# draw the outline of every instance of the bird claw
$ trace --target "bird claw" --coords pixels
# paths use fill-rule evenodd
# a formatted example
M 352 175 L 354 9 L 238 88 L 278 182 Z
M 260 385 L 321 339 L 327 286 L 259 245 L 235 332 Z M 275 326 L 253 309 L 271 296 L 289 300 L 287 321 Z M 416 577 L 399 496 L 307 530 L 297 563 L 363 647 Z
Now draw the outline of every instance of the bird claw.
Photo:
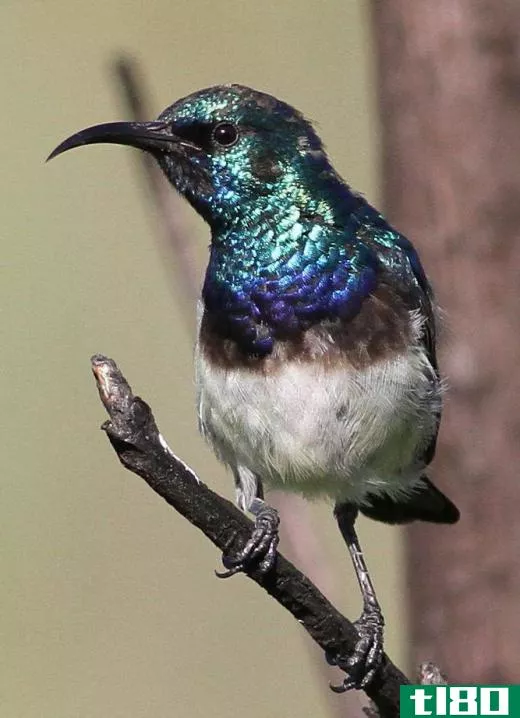
M 268 573 L 274 566 L 279 539 L 278 529 L 279 525 L 279 517 L 276 510 L 268 506 L 264 506 L 258 513 L 255 519 L 255 525 L 250 538 L 240 552 L 233 556 L 223 556 L 223 563 L 227 570 L 215 574 L 220 578 L 228 578 L 240 572 L 245 570 L 253 564 L 257 564 L 258 570 L 263 574 Z
M 351 656 L 346 659 L 326 653 L 326 658 L 330 665 L 337 665 L 348 674 L 340 685 L 330 685 L 331 690 L 336 693 L 343 693 L 352 689 L 365 689 L 373 680 L 381 663 L 383 652 L 383 631 L 384 623 L 382 615 L 377 611 L 364 611 L 360 618 L 354 622 L 359 637 L 355 648 Z

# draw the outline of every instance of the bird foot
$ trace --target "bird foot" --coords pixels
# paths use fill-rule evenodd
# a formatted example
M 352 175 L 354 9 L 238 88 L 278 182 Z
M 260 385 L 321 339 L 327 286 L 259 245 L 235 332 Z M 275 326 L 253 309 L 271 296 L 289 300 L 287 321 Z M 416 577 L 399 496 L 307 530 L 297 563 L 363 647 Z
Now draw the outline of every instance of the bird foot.
M 237 573 L 245 570 L 254 564 L 264 574 L 270 571 L 274 566 L 279 538 L 278 530 L 279 524 L 279 516 L 276 510 L 268 506 L 263 506 L 257 514 L 253 531 L 250 538 L 241 551 L 233 556 L 224 555 L 222 560 L 227 570 L 215 574 L 220 578 L 228 578 Z
M 381 663 L 383 652 L 383 638 L 384 618 L 378 610 L 368 610 L 363 612 L 360 618 L 354 622 L 359 637 L 353 653 L 348 657 L 339 656 L 327 653 L 326 658 L 330 665 L 336 665 L 348 674 L 341 684 L 329 686 L 335 693 L 343 693 L 352 689 L 364 689 L 372 682 Z

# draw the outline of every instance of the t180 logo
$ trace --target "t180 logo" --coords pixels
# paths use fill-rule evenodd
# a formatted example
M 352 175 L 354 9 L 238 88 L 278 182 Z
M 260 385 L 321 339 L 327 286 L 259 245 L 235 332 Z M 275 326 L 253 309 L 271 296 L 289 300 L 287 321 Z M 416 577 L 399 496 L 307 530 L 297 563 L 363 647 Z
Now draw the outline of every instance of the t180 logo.
M 432 718 L 444 718 L 470 716 L 474 718 L 481 718 L 494 716 L 508 718 L 520 718 L 520 686 L 400 686 L 400 718 L 418 718 L 423 715 Z

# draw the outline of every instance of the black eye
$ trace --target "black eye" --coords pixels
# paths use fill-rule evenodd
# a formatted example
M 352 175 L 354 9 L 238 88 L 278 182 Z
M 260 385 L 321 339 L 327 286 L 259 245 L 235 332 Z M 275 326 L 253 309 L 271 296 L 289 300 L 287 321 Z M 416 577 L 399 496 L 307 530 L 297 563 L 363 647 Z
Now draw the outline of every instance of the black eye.
M 216 125 L 213 131 L 212 135 L 215 142 L 224 147 L 229 147 L 236 143 L 238 139 L 238 131 L 235 125 L 227 122 L 223 122 Z

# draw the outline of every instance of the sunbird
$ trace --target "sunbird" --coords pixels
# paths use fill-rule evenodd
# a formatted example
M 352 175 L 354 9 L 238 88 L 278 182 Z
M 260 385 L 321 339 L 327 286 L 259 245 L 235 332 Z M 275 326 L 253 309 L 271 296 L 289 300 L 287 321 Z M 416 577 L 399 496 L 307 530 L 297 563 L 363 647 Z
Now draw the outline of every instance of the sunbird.
M 389 524 L 402 524 L 417 520 L 449 524 L 458 521 L 459 509 L 427 478 L 426 471 L 434 456 L 441 413 L 443 387 L 436 358 L 436 308 L 431 288 L 413 244 L 336 173 L 314 128 L 298 110 L 270 95 L 238 84 L 209 87 L 176 101 L 151 122 L 118 122 L 93 126 L 67 138 L 49 157 L 85 144 L 102 143 L 129 145 L 152 154 L 171 184 L 208 223 L 211 233 L 210 254 L 201 296 L 195 364 L 200 431 L 218 457 L 233 472 L 238 506 L 256 518 L 251 538 L 238 554 L 225 557 L 226 577 L 252 565 L 266 572 L 274 567 L 278 542 L 279 515 L 264 499 L 263 486 L 333 500 L 336 521 L 350 552 L 363 596 L 363 611 L 355 624 L 360 638 L 351 657 L 332 657 L 348 674 L 338 691 L 366 687 L 376 674 L 383 651 L 383 617 L 354 528 L 358 513 Z

